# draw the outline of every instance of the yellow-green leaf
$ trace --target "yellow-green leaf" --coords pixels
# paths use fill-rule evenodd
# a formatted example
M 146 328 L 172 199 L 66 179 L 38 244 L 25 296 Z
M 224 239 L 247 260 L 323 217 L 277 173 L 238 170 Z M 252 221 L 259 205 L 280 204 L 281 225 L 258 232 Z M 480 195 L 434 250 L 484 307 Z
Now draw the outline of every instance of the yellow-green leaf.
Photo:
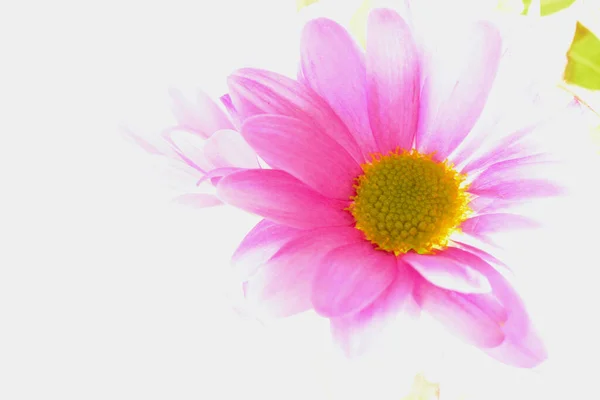
M 298 0 L 296 1 L 297 5 L 297 11 L 299 11 L 303 8 L 311 4 L 318 2 L 320 0 Z
M 589 89 L 596 90 L 600 90 L 600 39 L 578 21 L 574 38 L 567 53 L 568 62 L 564 74 L 564 78 L 566 82 Z
M 540 2 L 535 5 L 536 10 L 535 15 L 538 15 L 536 11 L 539 11 L 539 15 L 544 16 L 550 15 L 567 8 L 573 4 L 574 4 L 576 0 L 540 0 Z M 530 8 L 533 2 L 532 0 L 521 0 L 523 7 L 522 15 L 530 15 Z
M 349 27 L 351 32 L 355 38 L 364 49 L 366 46 L 366 31 L 367 21 L 369 13 L 373 6 L 373 0 L 364 0 L 360 6 L 352 17 L 350 21 Z
M 549 15 L 567 8 L 573 4 L 577 0 L 541 0 L 540 5 L 540 10 L 541 16 Z

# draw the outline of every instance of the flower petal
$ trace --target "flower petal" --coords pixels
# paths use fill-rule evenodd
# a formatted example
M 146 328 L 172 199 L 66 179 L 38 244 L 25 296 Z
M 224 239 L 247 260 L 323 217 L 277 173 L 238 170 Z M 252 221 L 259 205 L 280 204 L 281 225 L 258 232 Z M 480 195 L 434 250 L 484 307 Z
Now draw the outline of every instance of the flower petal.
M 258 168 L 259 166 L 256 153 L 244 139 L 240 133 L 233 130 L 219 130 L 213 134 L 210 138 L 206 140 L 204 151 L 206 158 L 213 164 L 215 168 L 235 167 L 244 168 Z
M 481 348 L 497 347 L 504 341 L 504 334 L 501 328 L 500 321 L 495 318 L 495 313 L 482 310 L 481 306 L 468 297 L 476 295 L 466 295 L 442 289 L 429 283 L 423 279 L 419 279 L 414 294 L 417 303 L 426 311 L 444 325 L 447 329 L 467 342 Z
M 309 86 L 327 102 L 351 132 L 359 145 L 365 157 L 376 151 L 376 145 L 370 127 L 367 108 L 366 73 L 363 55 L 357 45 L 345 29 L 334 21 L 323 18 L 318 18 L 307 23 L 303 30 L 301 40 L 301 57 L 302 73 Z
M 461 228 L 462 232 L 475 237 L 487 243 L 492 243 L 490 235 L 499 232 L 510 230 L 532 229 L 541 226 L 537 222 L 529 218 L 519 215 L 507 213 L 494 213 L 492 214 L 485 214 L 476 216 L 468 219 L 462 223 Z
M 236 130 L 239 130 L 241 127 L 241 119 L 235 107 L 229 94 L 226 94 L 220 97 L 221 104 L 223 104 L 230 116 L 232 120 L 233 125 L 234 125 Z
M 237 71 L 230 76 L 228 80 L 232 100 L 242 120 L 258 114 L 273 114 L 294 117 L 315 125 L 317 129 L 325 133 L 347 150 L 357 162 L 362 163 L 364 160 L 360 148 L 350 132 L 326 102 L 310 89 L 300 83 L 282 75 L 263 70 L 244 68 Z
M 314 277 L 320 261 L 328 252 L 336 248 L 361 240 L 360 232 L 350 227 L 318 228 L 317 229 L 306 232 L 285 244 L 256 273 L 248 282 L 246 289 L 247 298 L 259 308 L 268 313 L 272 317 L 284 317 L 312 309 L 311 295 Z
M 246 279 L 255 273 L 257 269 L 276 253 L 286 243 L 305 232 L 301 230 L 284 225 L 277 224 L 268 220 L 262 220 L 246 235 L 232 256 L 232 265 L 236 272 L 242 279 Z
M 392 283 L 397 273 L 396 260 L 392 254 L 375 250 L 371 244 L 367 242 L 345 246 L 331 252 L 322 260 L 315 277 L 312 298 L 315 310 L 320 314 L 327 317 L 339 317 L 357 312 L 365 308 L 381 295 L 386 288 Z
M 556 168 L 559 164 L 546 161 L 546 155 L 542 154 L 498 162 L 490 166 L 474 179 L 469 188 L 469 192 L 479 196 L 492 197 L 508 200 L 521 200 L 535 198 L 543 198 L 561 195 L 565 193 L 565 189 L 555 182 L 543 178 L 544 175 L 553 175 L 550 168 Z
M 191 193 L 187 194 L 181 195 L 173 199 L 174 202 L 196 208 L 206 208 L 220 205 L 224 204 L 215 196 L 210 194 L 204 193 Z
M 417 128 L 419 112 L 420 76 L 418 53 L 409 26 L 395 11 L 384 9 L 376 9 L 370 13 L 368 22 L 366 62 L 368 85 L 368 107 L 371 126 L 375 140 L 381 153 L 386 153 L 397 148 L 408 149 L 412 148 L 414 138 Z
M 304 121 L 289 117 L 272 115 L 259 115 L 246 120 L 242 129 L 243 136 L 257 152 L 261 158 L 274 168 L 281 169 L 291 174 L 327 197 L 337 198 L 347 200 L 353 195 L 354 191 L 353 187 L 355 178 L 362 172 L 360 167 L 346 151 L 332 139 Z
M 398 259 L 398 270 L 394 280 L 372 304 L 355 314 L 331 319 L 330 324 L 332 335 L 348 357 L 361 356 L 380 336 L 389 324 L 402 313 L 406 316 L 410 317 L 418 314 L 417 306 L 411 296 L 414 280 L 415 271 L 402 261 Z
M 402 256 L 402 259 L 410 265 L 422 276 L 431 283 L 441 288 L 455 291 L 463 293 L 486 293 L 490 291 L 491 287 L 485 276 L 474 270 L 467 264 L 444 257 L 444 252 L 438 254 L 428 255 L 423 255 L 416 253 L 408 253 Z
M 168 129 L 163 132 L 163 138 L 169 143 L 180 159 L 193 168 L 202 172 L 208 171 L 213 168 L 212 163 L 205 158 L 204 149 L 205 142 L 202 138 L 195 134 L 185 130 L 175 129 Z
M 499 33 L 491 24 L 479 22 L 468 29 L 457 38 L 449 33 L 448 38 L 453 43 L 443 43 L 432 56 L 431 65 L 435 70 L 429 69 L 425 76 L 423 89 L 421 93 L 421 103 L 419 128 L 416 138 L 417 149 L 423 153 L 436 153 L 436 158 L 443 161 L 462 142 L 476 122 L 485 104 L 496 74 L 501 54 L 501 41 Z
M 301 229 L 332 226 L 349 226 L 353 224 L 353 217 L 344 209 L 348 206 L 347 202 L 326 198 L 286 172 L 278 170 L 256 169 L 236 172 L 221 179 L 217 186 L 217 193 L 220 199 L 229 204 L 262 216 L 272 221 Z
M 547 351 L 541 339 L 532 325 L 523 302 L 508 280 L 481 258 L 471 252 L 449 247 L 446 253 L 457 259 L 462 259 L 480 272 L 486 275 L 492 287 L 494 294 L 505 310 L 506 319 L 502 325 L 505 339 L 498 347 L 482 349 L 490 356 L 506 364 L 523 368 L 532 368 L 544 361 L 547 357 Z
M 233 126 L 223 111 L 218 106 L 207 94 L 200 90 L 196 91 L 194 99 L 187 98 L 180 90 L 172 88 L 169 92 L 172 103 L 172 110 L 178 121 L 180 127 L 194 132 L 202 137 L 207 138 L 216 131 L 222 129 L 233 129 Z

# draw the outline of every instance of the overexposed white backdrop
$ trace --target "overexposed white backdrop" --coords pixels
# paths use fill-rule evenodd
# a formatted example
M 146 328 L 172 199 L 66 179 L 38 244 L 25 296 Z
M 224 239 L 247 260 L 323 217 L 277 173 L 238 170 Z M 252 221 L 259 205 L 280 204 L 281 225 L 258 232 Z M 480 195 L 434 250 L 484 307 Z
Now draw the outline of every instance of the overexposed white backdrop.
M 225 77 L 237 67 L 263 67 L 290 75 L 295 75 L 300 22 L 319 13 L 332 14 L 329 3 L 297 15 L 294 1 L 274 0 L 234 1 L 67 1 L 8 4 L 0 17 L 1 67 L 1 106 L 0 289 L 0 399 L 227 399 L 240 397 L 270 399 L 376 398 L 399 398 L 394 380 L 406 359 L 393 359 L 384 367 L 365 364 L 362 370 L 342 367 L 330 355 L 327 323 L 309 313 L 266 328 L 236 309 L 240 304 L 228 262 L 233 249 L 258 218 L 224 207 L 197 211 L 170 203 L 172 192 L 164 166 L 119 137 L 117 126 L 125 119 L 150 129 L 161 125 L 167 86 L 201 87 L 216 98 L 226 90 Z M 562 219 L 571 225 L 518 247 L 523 255 L 522 285 L 556 360 L 536 373 L 507 370 L 482 361 L 485 368 L 466 366 L 456 381 L 469 382 L 475 393 L 490 388 L 485 399 L 540 398 L 540 390 L 591 392 L 597 364 L 587 365 L 598 356 L 597 291 L 595 282 L 600 264 L 596 257 L 597 218 L 587 195 Z M 449 362 L 480 359 L 457 350 Z M 380 369 L 379 379 L 363 372 Z M 347 21 L 351 10 L 337 16 Z

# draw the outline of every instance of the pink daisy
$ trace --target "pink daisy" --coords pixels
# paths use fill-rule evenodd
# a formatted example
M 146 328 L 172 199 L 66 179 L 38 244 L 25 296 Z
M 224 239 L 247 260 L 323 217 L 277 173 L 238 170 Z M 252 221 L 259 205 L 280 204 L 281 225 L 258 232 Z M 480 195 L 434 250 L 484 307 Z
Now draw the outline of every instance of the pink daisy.
M 440 42 L 455 59 L 441 58 L 444 52 L 428 52 L 409 24 L 393 10 L 379 9 L 370 13 L 365 55 L 342 26 L 328 19 L 315 19 L 304 27 L 301 44 L 301 68 L 298 81 L 265 70 L 241 69 L 229 78 L 231 100 L 243 123 L 240 131 L 249 145 L 271 168 L 218 172 L 217 195 L 222 201 L 265 218 L 244 239 L 232 259 L 244 279 L 247 299 L 280 318 L 312 309 L 330 320 L 333 335 L 349 354 L 361 350 L 374 325 L 416 304 L 464 340 L 503 362 L 520 367 L 533 367 L 546 358 L 545 349 L 533 328 L 522 301 L 505 275 L 506 267 L 480 244 L 493 244 L 493 234 L 538 226 L 535 221 L 512 211 L 514 205 L 563 193 L 560 186 L 535 174 L 551 165 L 549 156 L 530 137 L 535 124 L 495 135 L 507 126 L 482 113 L 494 84 L 502 56 L 501 39 L 494 25 L 480 21 L 467 29 L 460 42 Z

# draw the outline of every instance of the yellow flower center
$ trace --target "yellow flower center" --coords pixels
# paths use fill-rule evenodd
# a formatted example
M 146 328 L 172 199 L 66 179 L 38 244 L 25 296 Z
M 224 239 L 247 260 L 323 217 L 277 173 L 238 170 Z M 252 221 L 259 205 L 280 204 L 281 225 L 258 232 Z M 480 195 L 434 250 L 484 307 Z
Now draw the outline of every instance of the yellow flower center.
M 448 162 L 436 162 L 428 155 L 424 155 L 417 152 L 396 151 L 384 156 L 376 155 L 372 157 L 372 161 L 362 165 L 363 173 L 355 180 L 356 195 L 351 197 L 352 202 L 349 208 L 356 222 L 356 228 L 362 231 L 368 239 L 380 249 L 399 255 L 412 250 L 422 254 L 426 254 L 446 246 L 450 236 L 469 215 L 467 187 L 464 183 L 466 176 L 458 173 Z

